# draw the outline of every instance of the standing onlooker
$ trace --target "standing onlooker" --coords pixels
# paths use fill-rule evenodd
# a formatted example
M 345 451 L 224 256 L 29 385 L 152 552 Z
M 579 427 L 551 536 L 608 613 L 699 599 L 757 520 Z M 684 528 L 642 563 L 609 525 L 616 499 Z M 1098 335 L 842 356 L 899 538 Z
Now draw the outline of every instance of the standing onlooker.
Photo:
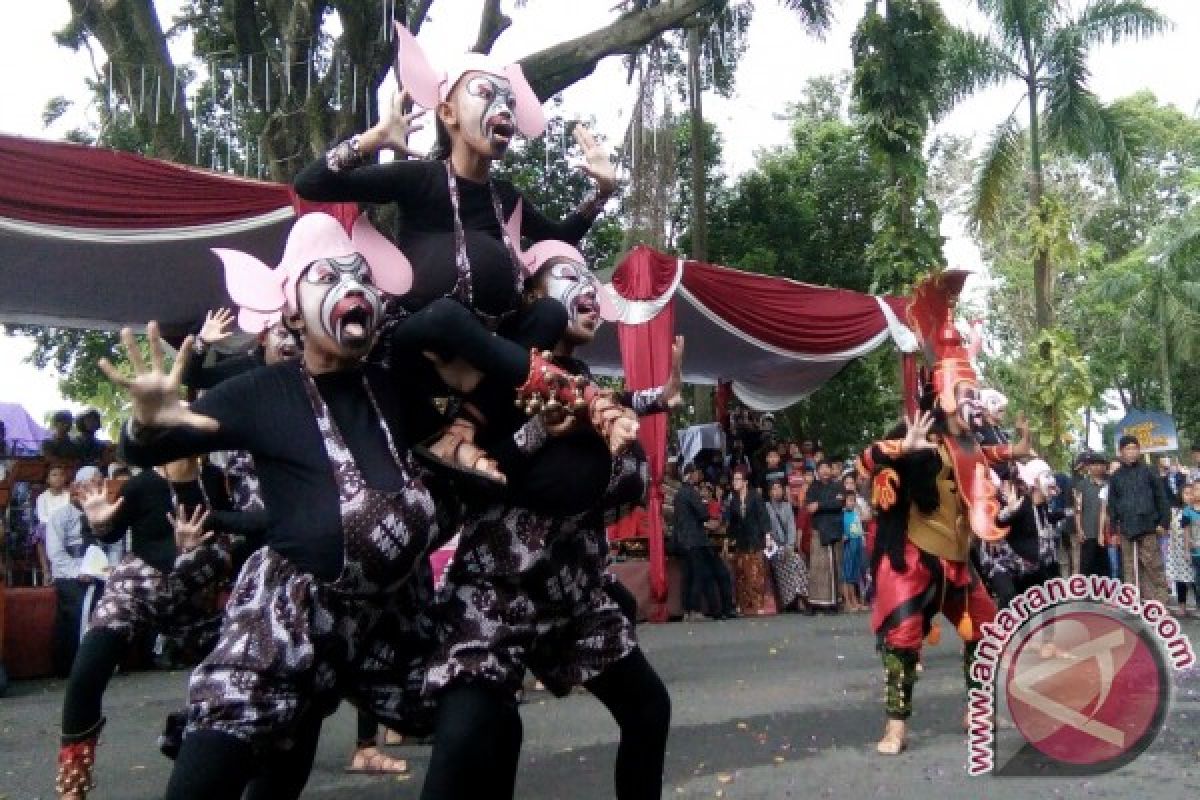
M 1200 484 L 1192 483 L 1190 500 L 1183 510 L 1181 520 L 1184 530 L 1185 538 L 1190 554 L 1194 576 L 1193 587 L 1197 600 L 1198 607 L 1200 607 Z
M 786 473 L 779 452 L 774 449 L 766 451 L 764 458 L 764 467 L 758 487 L 765 497 L 769 491 L 770 487 L 774 484 L 784 482 L 786 478 Z
M 1165 455 L 1159 457 L 1157 461 L 1159 478 L 1162 482 L 1167 499 L 1172 508 L 1179 508 L 1183 507 L 1182 490 L 1183 486 L 1186 481 L 1186 477 L 1170 457 Z
M 1109 480 L 1108 512 L 1129 551 L 1134 583 L 1139 589 L 1143 599 L 1167 604 L 1170 598 L 1158 536 L 1165 533 L 1170 523 L 1170 512 L 1163 481 L 1141 458 L 1140 444 L 1135 436 L 1123 436 L 1119 442 L 1121 465 Z
M 846 610 L 853 612 L 864 611 L 868 607 L 861 601 L 865 593 L 865 581 L 867 570 L 864 542 L 864 521 L 860 514 L 856 490 L 845 491 L 843 514 L 843 533 L 844 537 L 842 581 L 842 597 Z
M 810 603 L 833 611 L 837 610 L 840 592 L 842 556 L 844 497 L 839 483 L 835 481 L 833 466 L 829 461 L 820 461 L 817 470 L 817 479 L 808 489 L 806 501 L 814 534 L 809 556 Z
M 75 419 L 75 424 L 78 434 L 74 441 L 80 464 L 84 466 L 105 466 L 110 454 L 112 445 L 96 437 L 102 426 L 100 413 L 94 409 L 89 409 Z
M 53 461 L 75 463 L 79 461 L 80 455 L 77 445 L 70 436 L 74 418 L 72 413 L 68 410 L 61 410 L 54 413 L 51 419 L 52 436 L 42 442 L 42 454 L 48 459 Z
M 1200 482 L 1200 440 L 1192 444 L 1190 450 L 1191 467 L 1188 471 L 1188 478 L 1189 482 L 1196 483 Z
M 703 618 L 706 602 L 709 613 L 718 618 L 730 618 L 734 611 L 731 581 L 727 568 L 716 554 L 708 539 L 708 532 L 720 524 L 712 515 L 711 509 L 695 488 L 701 476 L 700 469 L 690 464 L 684 467 L 683 481 L 674 496 L 675 508 L 672 534 L 684 557 L 683 605 L 685 622 Z
M 1079 542 L 1079 573 L 1090 576 L 1108 576 L 1110 571 L 1102 545 L 1103 532 L 1106 525 L 1103 492 L 1106 485 L 1105 475 L 1106 463 L 1103 456 L 1088 452 L 1081 460 L 1083 472 L 1074 489 L 1075 507 L 1075 529 Z
M 807 600 L 808 587 L 807 568 L 798 551 L 798 542 L 794 509 L 787 499 L 783 482 L 777 482 L 770 485 L 766 508 L 771 524 L 771 536 L 775 547 L 768 549 L 780 610 L 785 611 L 804 609 L 806 613 L 814 614 Z
M 70 493 L 68 489 L 66 468 L 60 464 L 54 464 L 47 468 L 45 489 L 38 495 L 35 505 L 36 524 L 34 530 L 34 539 L 37 558 L 43 573 L 43 582 L 49 585 L 51 580 L 51 569 L 46 550 L 46 533 L 49 521 L 53 513 L 70 503 Z
M 70 502 L 58 508 L 47 520 L 46 547 L 57 602 L 53 638 L 53 662 L 57 674 L 64 678 L 69 672 L 80 638 L 84 598 L 92 578 L 81 572 L 86 550 L 94 540 L 81 507 L 82 497 L 87 490 L 104 485 L 101 474 L 96 467 L 86 466 L 77 471 L 70 493 Z M 112 565 L 120 558 L 120 544 L 110 547 L 109 560 Z
M 1189 509 L 1195 500 L 1195 485 L 1185 483 L 1180 492 L 1183 508 L 1173 511 L 1165 566 L 1165 570 L 1168 583 L 1173 585 L 1178 603 L 1178 610 L 1181 615 L 1187 615 L 1187 599 L 1189 587 L 1194 587 L 1196 577 L 1191 560 L 1186 526 L 1183 520 L 1184 512 Z M 1194 594 L 1194 605 L 1200 611 L 1200 594 Z
M 744 615 L 758 614 L 762 610 L 765 593 L 766 564 L 763 552 L 770 525 L 762 498 L 750 485 L 745 470 L 736 470 L 733 475 L 732 491 L 729 508 L 729 535 L 733 542 L 735 552 L 734 559 L 735 587 L 738 609 Z

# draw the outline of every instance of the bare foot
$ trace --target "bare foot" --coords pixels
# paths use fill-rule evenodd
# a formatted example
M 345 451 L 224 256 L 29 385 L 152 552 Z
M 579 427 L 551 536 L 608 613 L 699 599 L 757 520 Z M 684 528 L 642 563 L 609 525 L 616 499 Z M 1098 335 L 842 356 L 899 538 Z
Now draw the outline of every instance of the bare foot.
M 876 748 L 878 753 L 885 755 L 894 756 L 900 754 L 906 747 L 906 722 L 902 720 L 889 719 L 886 724 L 884 736 L 877 744 Z
M 506 477 L 499 471 L 497 463 L 488 456 L 486 452 L 474 444 L 475 432 L 475 425 L 466 419 L 456 419 L 430 448 L 433 455 L 445 462 L 467 469 L 477 471 L 500 483 L 506 483 Z
M 404 774 L 408 772 L 408 766 L 406 760 L 393 758 L 381 752 L 375 745 L 356 749 L 349 764 L 346 768 L 345 772 L 377 775 L 394 774 Z

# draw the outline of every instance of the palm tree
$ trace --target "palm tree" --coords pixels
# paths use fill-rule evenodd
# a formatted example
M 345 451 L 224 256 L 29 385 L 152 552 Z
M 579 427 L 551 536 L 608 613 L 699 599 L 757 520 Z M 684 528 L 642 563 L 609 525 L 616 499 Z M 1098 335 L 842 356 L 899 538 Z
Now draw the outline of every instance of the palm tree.
M 1120 324 L 1122 339 L 1134 336 L 1149 323 L 1155 332 L 1163 409 L 1173 415 L 1172 365 L 1176 359 L 1191 360 L 1200 352 L 1195 332 L 1200 324 L 1200 205 L 1180 217 L 1167 221 L 1151 232 L 1145 244 L 1108 267 L 1099 277 L 1099 287 L 1102 297 L 1120 303 L 1123 310 Z
M 1021 120 L 1020 104 L 994 132 L 986 148 L 975 182 L 971 214 L 973 224 L 985 231 L 997 222 L 1003 197 L 1028 156 L 1028 204 L 1033 225 L 1041 227 L 1046 223 L 1045 188 L 1042 159 L 1048 148 L 1054 147 L 1081 158 L 1099 156 L 1107 162 L 1118 185 L 1123 186 L 1132 168 L 1130 132 L 1111 108 L 1102 104 L 1088 86 L 1087 50 L 1096 44 L 1155 35 L 1169 28 L 1171 23 L 1164 15 L 1140 0 L 1091 0 L 1073 17 L 1065 0 L 975 0 L 980 11 L 990 19 L 992 29 L 987 36 L 956 30 L 948 36 L 946 65 L 950 99 L 959 99 L 986 87 L 1016 81 L 1024 86 L 1025 119 Z M 1035 327 L 1040 332 L 1053 326 L 1053 291 L 1056 275 L 1047 240 L 1035 235 L 1033 248 Z

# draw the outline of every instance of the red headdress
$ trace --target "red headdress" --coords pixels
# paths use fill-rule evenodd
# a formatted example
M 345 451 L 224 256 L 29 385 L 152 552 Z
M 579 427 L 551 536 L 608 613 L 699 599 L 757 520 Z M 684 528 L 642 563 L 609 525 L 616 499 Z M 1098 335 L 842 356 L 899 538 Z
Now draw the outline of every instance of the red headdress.
M 978 390 L 979 383 L 970 352 L 954 322 L 954 307 L 966 278 L 970 273 L 960 270 L 948 270 L 932 276 L 916 287 L 908 312 L 908 324 L 916 333 L 932 370 L 932 389 L 934 402 L 948 416 L 959 412 L 956 388 L 966 384 Z M 966 505 L 971 529 L 984 541 L 996 541 L 1007 535 L 1008 530 L 997 526 L 995 519 L 1000 507 L 990 477 L 990 469 L 979 446 L 971 436 L 964 437 L 946 436 L 944 442 L 952 460 L 960 495 Z

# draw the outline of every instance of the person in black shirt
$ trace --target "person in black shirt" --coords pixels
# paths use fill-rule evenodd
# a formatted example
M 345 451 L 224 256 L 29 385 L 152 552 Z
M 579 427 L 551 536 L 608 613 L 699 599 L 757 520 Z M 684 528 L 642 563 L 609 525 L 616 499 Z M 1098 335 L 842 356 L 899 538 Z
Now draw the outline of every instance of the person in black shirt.
M 127 378 L 102 361 L 106 375 L 131 395 L 134 415 L 121 436 L 126 461 L 147 467 L 210 451 L 247 449 L 255 458 L 268 517 L 264 546 L 249 557 L 234 586 L 217 646 L 191 675 L 189 724 L 165 795 L 169 798 L 237 798 L 254 778 L 272 780 L 269 797 L 297 797 L 307 780 L 322 721 L 344 694 L 396 729 L 422 733 L 421 660 L 431 632 L 421 613 L 433 592 L 428 553 L 451 536 L 456 503 L 437 506 L 408 455 L 407 442 L 426 430 L 417 414 L 426 404 L 404 405 L 411 396 L 404 378 L 362 364 L 378 329 L 379 286 L 397 285 L 404 258 L 377 233 L 359 228 L 353 241 L 331 216 L 309 213 L 294 224 L 280 273 L 251 263 L 230 278 L 235 300 L 256 299 L 248 306 L 268 310 L 282 292 L 288 324 L 304 333 L 304 358 L 248 372 L 220 384 L 187 408 L 179 400 L 179 384 L 192 343 L 187 339 L 171 372 L 165 373 L 157 324 L 149 325 L 151 365 L 145 365 L 129 329 L 122 332 L 135 375 Z M 503 719 L 494 734 L 502 735 L 512 723 Z
M 64 692 L 61 746 L 68 751 L 95 739 L 105 722 L 101 712 L 103 695 L 116 668 L 134 643 L 147 634 L 158 632 L 167 635 L 175 650 L 196 661 L 214 646 L 222 615 L 215 603 L 215 589 L 234 572 L 235 561 L 230 544 L 209 537 L 203 542 L 179 542 L 191 527 L 198 523 L 226 534 L 257 536 L 265 526 L 265 515 L 238 515 L 231 510 L 221 473 L 210 465 L 201 470 L 196 459 L 190 458 L 140 473 L 123 484 L 114 503 L 109 501 L 103 487 L 93 490 L 83 498 L 83 509 L 97 539 L 107 542 L 122 540 L 129 532 L 132 548 L 106 581 L 106 591 L 92 616 Z M 62 775 L 58 783 L 63 787 L 72 782 L 71 775 Z
M 833 463 L 827 460 L 823 460 L 818 463 L 817 478 L 809 488 L 805 499 L 815 537 L 810 549 L 809 568 L 809 602 L 813 605 L 835 613 L 838 609 L 842 568 L 843 519 L 844 501 L 841 483 L 835 479 Z
M 636 446 L 616 457 L 592 429 L 578 427 L 562 408 L 546 412 L 514 432 L 522 416 L 490 421 L 488 435 L 508 433 L 509 443 L 488 439 L 485 443 L 509 478 L 507 498 L 466 516 L 454 562 L 448 569 L 438 603 L 439 648 L 429 667 L 426 687 L 438 693 L 440 705 L 458 707 L 466 696 L 510 705 L 527 667 L 559 697 L 582 684 L 611 712 L 622 733 L 615 768 L 616 798 L 655 796 L 660 792 L 671 704 L 665 686 L 636 643 L 633 625 L 637 602 L 606 571 L 608 548 L 605 527 L 642 502 L 648 481 L 645 457 Z M 548 360 L 569 373 L 590 378 L 590 369 L 574 352 L 593 339 L 600 320 L 599 286 L 583 265 L 583 257 L 564 243 L 542 243 L 523 256 L 529 303 L 548 299 L 565 307 L 570 323 Z M 424 796 L 472 797 L 472 774 L 454 766 L 472 761 L 469 728 L 460 737 L 439 739 Z M 679 340 L 673 355 L 673 378 L 662 388 L 618 396 L 619 403 L 642 414 L 661 413 L 680 403 L 682 344 Z M 496 798 L 512 795 L 517 753 L 513 751 L 505 783 L 491 787 Z
M 1142 460 L 1140 444 L 1135 436 L 1123 436 L 1119 442 L 1121 466 L 1110 476 L 1107 505 L 1109 516 L 1118 533 L 1127 544 L 1127 564 L 1132 564 L 1133 581 L 1138 587 L 1144 600 L 1155 600 L 1165 605 L 1170 602 L 1171 593 L 1167 584 L 1161 549 L 1157 538 L 1169 529 L 1171 518 L 1170 507 L 1163 482 L 1153 469 Z
M 98 439 L 97 434 L 102 426 L 101 418 L 99 412 L 94 409 L 89 409 L 75 418 L 75 425 L 77 432 L 74 442 L 81 465 L 99 466 L 103 469 L 111 459 L 112 444 Z
M 257 320 L 260 325 L 265 321 L 268 325 L 258 333 L 258 344 L 254 351 L 245 355 L 224 358 L 211 365 L 205 365 L 205 356 L 212 346 L 229 338 L 232 334 L 230 327 L 234 317 L 226 308 L 207 313 L 203 324 L 194 341 L 193 347 L 196 357 L 189 360 L 182 382 L 191 390 L 205 390 L 215 386 L 224 380 L 255 368 L 299 357 L 301 342 L 298 336 L 276 314 L 263 321 L 251 312 L 244 312 L 252 315 L 245 320 L 247 329 L 257 328 L 251 320 Z
M 43 441 L 41 449 L 43 455 L 50 461 L 60 463 L 78 464 L 81 454 L 77 444 L 70 436 L 72 425 L 74 420 L 72 412 L 65 410 L 61 410 L 54 413 L 51 422 L 53 433 L 52 437 Z
M 482 376 L 494 380 L 493 366 L 459 338 L 462 326 L 475 324 L 513 339 L 522 331 L 537 331 L 531 347 L 548 351 L 561 337 L 567 321 L 551 304 L 521 305 L 523 274 L 516 251 L 521 242 L 504 228 L 522 197 L 511 183 L 490 178 L 491 162 L 503 157 L 516 131 L 540 136 L 545 124 L 540 104 L 517 67 L 503 66 L 480 54 L 471 55 L 450 69 L 438 70 L 429 64 L 415 39 L 399 26 L 396 74 L 405 90 L 382 115 L 379 124 L 332 149 L 296 176 L 295 191 L 303 198 L 319 202 L 397 203 L 402 221 L 397 243 L 414 265 L 412 289 L 389 303 L 385 332 L 394 326 L 397 334 L 382 337 L 378 358 L 420 375 L 430 359 L 448 388 L 470 390 Z M 491 425 L 512 399 L 485 383 L 445 434 L 420 454 L 488 480 L 504 481 L 490 454 L 474 445 L 477 427 Z M 553 239 L 578 244 L 616 187 L 614 170 L 605 151 L 584 128 L 577 126 L 574 136 L 584 149 L 587 172 L 597 184 L 597 192 L 561 223 L 549 220 L 526 202 L 519 234 L 535 241 Z M 433 160 L 411 160 L 407 142 L 416 115 L 402 113 L 408 94 L 424 109 L 435 112 L 439 144 Z M 400 157 L 388 164 L 367 164 L 382 150 L 391 149 Z M 474 322 L 457 318 L 448 304 L 461 303 L 475 316 Z

